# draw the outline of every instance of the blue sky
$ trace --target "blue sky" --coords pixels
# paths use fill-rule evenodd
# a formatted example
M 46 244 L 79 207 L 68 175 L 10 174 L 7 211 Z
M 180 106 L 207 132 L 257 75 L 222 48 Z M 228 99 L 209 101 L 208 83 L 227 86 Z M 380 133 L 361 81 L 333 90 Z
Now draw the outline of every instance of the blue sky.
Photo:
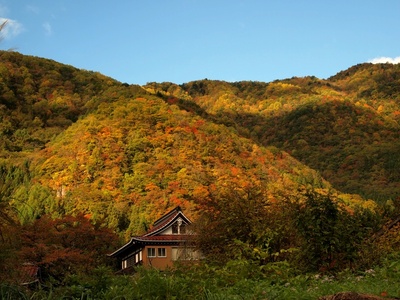
M 385 57 L 395 62 L 400 61 L 400 0 L 274 0 L 113 0 L 0 0 L 0 18 L 8 20 L 0 48 L 5 49 L 13 48 L 20 53 L 48 58 L 83 69 L 95 71 L 130 84 L 170 81 L 178 84 L 204 78 L 231 81 L 250 80 L 267 82 L 288 77 L 313 75 L 320 78 L 326 78 L 353 65 Z

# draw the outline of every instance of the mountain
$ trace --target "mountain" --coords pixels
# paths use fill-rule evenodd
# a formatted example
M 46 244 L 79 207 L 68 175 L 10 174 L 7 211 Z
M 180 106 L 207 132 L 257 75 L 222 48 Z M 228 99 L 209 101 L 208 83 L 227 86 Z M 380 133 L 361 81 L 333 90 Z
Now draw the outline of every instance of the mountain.
M 311 77 L 286 79 L 269 83 L 255 82 L 234 82 L 202 80 L 179 85 L 171 83 L 150 83 L 144 86 L 124 84 L 95 72 L 82 70 L 46 59 L 22 55 L 14 52 L 0 52 L 0 170 L 4 179 L 0 195 L 18 215 L 21 222 L 28 222 L 45 214 L 56 216 L 83 213 L 94 221 L 102 220 L 110 227 L 127 236 L 143 232 L 150 223 L 169 209 L 181 205 L 189 215 L 194 214 L 206 199 L 213 198 L 215 190 L 225 189 L 227 195 L 237 190 L 257 189 L 272 201 L 296 194 L 301 187 L 308 185 L 321 190 L 337 190 L 339 197 L 349 205 L 373 205 L 364 199 L 385 200 L 398 198 L 400 181 L 399 164 L 399 67 L 391 65 L 357 65 L 326 80 Z M 389 86 L 385 76 L 389 76 L 392 80 Z
M 400 138 L 400 65 L 386 64 L 360 64 L 339 73 L 324 81 L 314 77 L 294 78 L 265 83 L 259 82 L 238 82 L 232 83 L 205 80 L 192 82 L 178 86 L 171 84 L 148 84 L 147 89 L 182 98 L 183 94 L 185 101 L 192 101 L 213 120 L 234 128 L 241 134 L 264 146 L 274 146 L 287 152 L 305 164 L 316 170 L 336 188 L 347 193 L 355 193 L 377 200 L 397 199 L 400 195 Z

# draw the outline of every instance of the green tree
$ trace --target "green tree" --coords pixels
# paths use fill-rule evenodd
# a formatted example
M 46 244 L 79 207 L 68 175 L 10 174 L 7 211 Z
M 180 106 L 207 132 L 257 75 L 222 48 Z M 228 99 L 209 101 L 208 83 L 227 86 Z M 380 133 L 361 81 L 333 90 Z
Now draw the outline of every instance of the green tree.
M 357 208 L 356 210 L 352 211 L 340 206 L 338 200 L 334 194 L 330 193 L 318 193 L 313 190 L 308 190 L 304 193 L 305 201 L 298 204 L 297 217 L 297 231 L 302 240 L 300 244 L 301 252 L 301 260 L 305 268 L 313 270 L 326 271 L 341 268 L 351 267 L 357 257 L 366 238 L 379 228 L 379 215 L 368 209 Z
M 259 248 L 271 252 L 271 245 L 274 234 L 268 227 L 270 215 L 268 207 L 267 192 L 259 186 L 245 183 L 236 183 L 228 181 L 218 186 L 211 186 L 208 197 L 202 199 L 202 213 L 197 223 L 199 224 L 196 229 L 198 233 L 197 241 L 201 249 L 210 259 L 221 262 L 225 262 L 238 256 L 238 244 L 247 245 L 250 249 Z
M 315 269 L 321 268 L 323 266 L 329 265 L 333 262 L 335 258 L 334 254 L 339 250 L 337 249 L 339 242 L 336 227 L 338 220 L 339 211 L 337 206 L 333 201 L 331 195 L 320 195 L 311 191 L 307 191 L 305 195 L 306 199 L 305 203 L 300 205 L 297 223 L 297 227 L 301 236 L 304 238 L 303 244 L 303 251 L 305 262 Z
M 15 254 L 16 232 L 18 232 L 19 225 L 17 212 L 9 205 L 17 188 L 29 180 L 28 164 L 25 164 L 20 167 L 11 165 L 5 162 L 1 162 L 0 165 L 0 268 L 7 271 L 1 273 L 8 274 L 14 270 L 15 270 L 15 261 L 14 263 Z

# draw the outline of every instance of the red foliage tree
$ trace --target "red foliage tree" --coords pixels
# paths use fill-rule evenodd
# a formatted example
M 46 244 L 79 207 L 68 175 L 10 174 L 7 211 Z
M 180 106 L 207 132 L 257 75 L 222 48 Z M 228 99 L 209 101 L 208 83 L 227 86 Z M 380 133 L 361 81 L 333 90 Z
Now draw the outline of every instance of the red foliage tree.
M 60 282 L 68 274 L 88 273 L 93 269 L 101 265 L 105 265 L 109 263 L 106 254 L 110 252 L 114 248 L 117 243 L 117 236 L 108 229 L 99 225 L 94 225 L 86 218 L 82 214 L 75 217 L 71 216 L 67 216 L 61 219 L 52 219 L 47 216 L 42 217 L 31 224 L 24 226 L 21 232 L 21 247 L 19 253 L 21 260 L 25 262 L 33 263 L 41 267 L 44 277 L 52 277 Z

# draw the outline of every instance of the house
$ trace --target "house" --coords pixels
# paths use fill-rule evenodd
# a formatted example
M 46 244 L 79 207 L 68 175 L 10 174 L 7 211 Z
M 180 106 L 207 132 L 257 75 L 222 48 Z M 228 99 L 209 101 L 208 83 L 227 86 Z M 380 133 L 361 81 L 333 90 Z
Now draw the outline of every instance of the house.
M 192 222 L 185 216 L 180 207 L 176 208 L 155 221 L 151 229 L 141 236 L 132 237 L 129 242 L 108 256 L 116 258 L 121 262 L 121 272 L 128 272 L 132 267 L 140 265 L 157 268 L 162 270 L 172 266 L 177 261 L 197 260 L 199 257 L 199 253 L 193 246 L 193 234 L 188 227 Z

